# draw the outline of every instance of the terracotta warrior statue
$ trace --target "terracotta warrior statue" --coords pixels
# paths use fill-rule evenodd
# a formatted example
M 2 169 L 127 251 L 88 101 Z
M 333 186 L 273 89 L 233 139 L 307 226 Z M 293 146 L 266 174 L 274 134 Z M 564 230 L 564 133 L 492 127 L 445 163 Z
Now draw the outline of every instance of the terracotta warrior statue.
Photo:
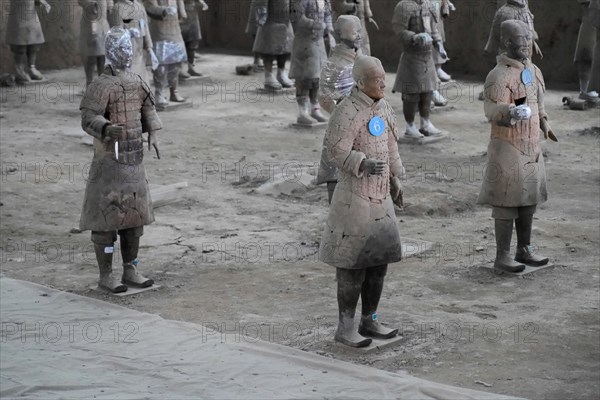
M 446 40 L 444 23 L 444 19 L 449 17 L 451 11 L 455 11 L 456 9 L 454 5 L 448 0 L 431 0 L 436 18 L 435 17 L 436 28 L 440 34 L 443 44 Z M 448 58 L 443 58 L 438 50 L 434 48 L 432 52 L 434 62 L 438 81 L 443 82 L 448 82 L 451 80 L 451 76 L 443 70 L 442 66 L 450 59 Z M 440 91 L 436 88 L 433 92 L 432 102 L 437 106 L 443 106 L 447 105 L 447 101 Z
M 141 0 L 115 0 L 114 6 L 109 18 L 109 24 L 111 27 L 118 26 L 122 26 L 129 29 L 133 47 L 133 57 L 131 71 L 139 75 L 146 81 L 148 81 L 146 66 L 146 53 L 151 61 L 153 71 L 160 66 L 153 50 L 153 44 L 150 33 L 148 16 Z
M 373 14 L 370 7 L 370 0 L 331 0 L 332 4 L 333 20 L 337 20 L 338 17 L 342 15 L 353 15 L 358 17 L 361 23 L 363 29 L 361 49 L 363 55 L 371 55 L 370 42 L 367 27 L 367 22 L 371 23 L 379 31 L 379 27 L 377 23 L 373 18 Z M 336 41 L 340 39 L 339 37 L 335 37 Z
M 582 20 L 579 31 L 574 60 L 578 70 L 580 86 L 580 93 L 579 98 L 587 101 L 596 103 L 600 101 L 598 92 L 589 89 L 590 81 L 592 74 L 592 66 L 598 33 L 598 30 L 594 26 L 590 12 L 590 0 L 578 0 L 581 5 L 582 13 Z
M 154 281 L 139 274 L 138 248 L 144 225 L 154 222 L 153 209 L 144 166 L 142 133 L 147 132 L 149 151 L 153 146 L 159 158 L 157 135 L 162 126 L 155 110 L 152 92 L 139 75 L 130 72 L 133 53 L 129 30 L 119 27 L 112 27 L 106 36 L 106 64 L 103 74 L 93 80 L 88 87 L 80 105 L 83 129 L 94 138 L 94 154 L 86 187 L 80 223 L 81 230 L 92 230 L 91 238 L 94 246 L 100 273 L 99 286 L 114 293 L 126 291 L 128 286 L 149 287 Z M 114 246 L 118 233 L 120 240 L 124 274 L 120 279 L 113 273 L 112 266 Z
M 176 102 L 184 102 L 185 100 L 178 92 L 178 80 L 181 63 L 187 60 L 187 54 L 178 20 L 187 18 L 183 0 L 144 0 L 144 4 L 147 14 L 151 18 L 150 29 L 155 53 L 160 66 L 154 71 L 154 78 L 156 105 L 159 110 L 164 108 L 169 103 L 163 95 L 163 88 L 168 85 L 170 92 L 169 101 Z
M 533 218 L 537 205 L 547 200 L 546 175 L 540 140 L 540 130 L 546 138 L 557 140 L 548 123 L 544 105 L 545 84 L 541 71 L 529 59 L 533 33 L 524 21 L 510 20 L 502 23 L 500 28 L 502 45 L 507 51 L 497 57 L 497 66 L 488 74 L 484 88 L 485 114 L 492 124 L 490 141 L 488 147 L 488 163 L 478 200 L 478 204 L 485 204 L 493 207 L 492 216 L 495 220 L 495 230 L 497 253 L 494 268 L 509 272 L 519 272 L 525 270 L 525 265 L 542 266 L 548 263 L 549 259 L 535 254 L 531 241 Z M 514 220 L 517 234 L 517 247 L 514 261 L 510 255 L 510 246 Z
M 180 78 L 187 79 L 193 76 L 202 76 L 202 74 L 195 70 L 195 53 L 199 46 L 202 38 L 199 18 L 198 13 L 198 7 L 199 5 L 202 11 L 207 11 L 209 7 L 204 0 L 184 0 L 185 9 L 187 14 L 187 18 L 180 21 L 180 25 L 184 42 L 186 47 L 188 68 L 186 72 L 183 68 L 180 72 Z
M 36 6 L 41 5 L 48 14 L 51 9 L 50 5 L 44 0 L 10 0 L 10 8 L 7 16 L 6 39 L 6 43 L 10 48 L 14 58 L 15 70 L 15 79 L 17 83 L 26 83 L 32 80 L 42 80 L 43 76 L 36 68 L 37 55 L 41 46 L 45 41 L 39 18 L 36 10 Z
M 245 33 L 251 35 L 254 42 L 256 36 L 258 27 L 256 19 L 256 0 L 251 0 L 249 8 L 248 17 Z M 253 52 L 254 57 L 253 66 L 255 70 L 262 70 L 264 67 L 261 57 L 259 53 Z
M 435 21 L 436 17 L 432 4 L 429 0 L 402 0 L 396 5 L 392 22 L 394 31 L 400 37 L 403 51 L 401 56 L 393 92 L 402 92 L 403 112 L 406 123 L 406 136 L 416 138 L 441 135 L 441 131 L 434 126 L 429 119 L 432 97 L 437 85 L 437 80 L 432 52 L 435 48 L 443 59 L 448 57 L 443 46 L 441 36 L 437 30 Z M 420 116 L 420 129 L 416 128 L 414 121 L 418 109 Z
M 83 8 L 80 24 L 80 52 L 83 59 L 86 78 L 86 87 L 93 80 L 95 68 L 98 76 L 104 71 L 105 53 L 105 37 L 109 27 L 107 18 L 113 7 L 113 0 L 78 0 L 79 5 Z
M 280 90 L 283 87 L 289 88 L 294 86 L 294 82 L 290 80 L 285 69 L 285 64 L 291 53 L 294 36 L 291 23 L 290 14 L 290 0 L 255 0 L 254 8 L 255 12 L 255 19 L 258 26 L 252 52 L 260 54 L 264 62 L 265 74 L 265 78 L 264 85 L 266 89 Z M 277 61 L 277 78 L 273 74 L 273 61 Z
M 299 112 L 297 120 L 298 124 L 309 125 L 313 124 L 313 119 L 319 122 L 326 122 L 327 118 L 321 113 L 318 96 L 321 71 L 327 60 L 327 54 L 325 48 L 324 35 L 332 35 L 333 31 L 331 20 L 331 10 L 329 0 L 292 0 L 292 22 L 294 33 L 290 71 L 290 78 L 295 79 L 296 91 L 296 96 Z M 330 37 L 330 43 L 335 43 L 334 39 Z
M 401 260 L 401 246 L 399 232 L 393 204 L 402 204 L 402 195 L 400 179 L 404 172 L 397 146 L 398 132 L 394 110 L 384 98 L 385 72 L 379 60 L 369 56 L 361 56 L 356 59 L 353 69 L 353 77 L 356 83 L 350 94 L 335 107 L 326 133 L 325 143 L 329 159 L 339 170 L 339 182 L 335 189 L 319 251 L 320 260 L 336 268 L 339 323 L 335 336 L 335 340 L 352 347 L 368 346 L 373 338 L 387 339 L 396 336 L 397 330 L 384 327 L 379 321 L 377 312 L 388 264 Z M 354 327 L 355 310 L 359 298 L 362 298 L 362 311 L 358 333 Z
M 319 91 L 319 102 L 324 110 L 331 114 L 338 103 L 349 94 L 356 83 L 351 75 L 356 57 L 361 54 L 362 25 L 358 17 L 351 15 L 343 15 L 337 18 L 335 25 L 335 32 L 340 41 L 332 50 L 331 54 L 321 72 Z M 327 159 L 327 150 L 324 141 L 321 155 L 321 159 L 316 184 L 327 183 L 328 199 L 330 204 L 337 181 L 337 168 Z
M 528 0 L 507 0 L 506 4 L 500 7 L 495 14 L 490 31 L 488 40 L 484 49 L 484 53 L 493 56 L 500 54 L 506 51 L 501 40 L 500 27 L 503 22 L 509 20 L 519 20 L 525 22 L 533 33 L 532 50 L 539 56 L 544 57 L 537 43 L 538 35 L 534 28 L 534 17 L 528 6 Z

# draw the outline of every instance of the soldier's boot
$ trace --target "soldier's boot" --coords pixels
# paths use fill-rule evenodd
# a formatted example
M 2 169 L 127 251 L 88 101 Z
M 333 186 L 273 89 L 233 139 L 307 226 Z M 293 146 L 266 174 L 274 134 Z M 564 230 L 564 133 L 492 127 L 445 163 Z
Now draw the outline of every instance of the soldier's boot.
M 139 237 L 135 237 L 131 235 L 121 234 L 120 237 L 122 258 L 123 260 L 123 269 L 122 282 L 128 285 L 144 288 L 152 286 L 154 282 L 152 279 L 145 277 L 138 272 L 137 268 L 139 264 L 139 260 L 137 258 L 139 247 Z
M 362 313 L 358 333 L 364 336 L 382 339 L 389 339 L 394 337 L 398 334 L 398 329 L 392 329 L 382 326 L 377 318 L 377 310 L 384 284 L 384 280 L 387 270 L 387 265 L 382 266 L 366 268 L 365 280 L 362 285 L 361 291 L 362 305 Z
M 156 88 L 155 91 L 155 102 L 156 109 L 160 111 L 165 109 L 168 105 L 169 103 L 168 101 L 163 94 L 163 93 L 162 89 Z
M 27 59 L 26 46 L 12 46 L 12 50 L 14 58 L 15 70 L 15 79 L 17 83 L 27 83 L 31 81 L 31 79 L 27 71 Z
M 411 138 L 422 138 L 423 136 L 416 127 L 414 123 L 415 116 L 418 108 L 418 102 L 410 101 L 403 101 L 403 112 L 406 123 L 406 127 L 405 136 Z
M 494 264 L 495 269 L 507 272 L 515 273 L 522 272 L 526 266 L 513 260 L 510 255 L 510 244 L 512 236 L 513 224 L 513 220 L 495 219 L 495 231 L 497 250 L 496 258 Z
M 188 71 L 187 71 L 190 76 L 199 77 L 203 76 L 203 74 L 199 72 L 195 69 L 195 63 L 192 63 L 188 62 Z
M 299 112 L 297 120 L 297 123 L 303 125 L 312 125 L 313 121 L 310 117 L 308 111 L 308 96 L 297 96 L 297 101 Z
M 176 87 L 170 87 L 170 96 L 169 100 L 173 102 L 183 103 L 187 100 L 179 94 Z
M 319 88 L 317 86 L 310 89 L 309 94 L 311 111 L 310 116 L 320 123 L 329 121 L 321 112 L 320 105 L 318 99 L 318 94 Z
M 437 128 L 432 124 L 430 120 L 425 118 L 421 118 L 421 127 L 419 130 L 420 134 L 421 133 L 425 136 L 438 136 L 442 134 L 442 131 Z
M 354 320 L 356 308 L 361 291 L 362 285 L 363 275 L 361 275 L 362 270 L 345 270 L 337 268 L 337 296 L 339 312 L 339 323 L 334 338 L 337 341 L 351 347 L 365 347 L 372 343 L 372 339 L 366 338 L 357 332 L 354 326 Z
M 253 67 L 255 71 L 259 71 L 264 70 L 264 64 L 262 60 L 262 59 L 258 53 L 254 53 L 254 56 Z
M 179 78 L 185 80 L 191 78 L 191 74 L 189 72 L 190 67 L 188 67 L 188 71 L 186 71 L 183 67 L 179 72 Z M 189 66 L 189 63 L 188 64 Z
M 534 254 L 533 249 L 530 243 L 532 228 L 533 214 L 521 216 L 515 221 L 517 236 L 517 245 L 515 261 L 528 265 L 536 267 L 543 266 L 549 263 L 549 258 L 540 256 Z
M 123 284 L 113 272 L 112 267 L 113 252 L 114 246 L 113 244 L 95 244 L 94 245 L 96 257 L 99 268 L 99 275 L 98 286 L 107 290 L 113 293 L 118 293 L 127 291 L 127 286 Z
M 277 80 L 281 85 L 282 87 L 286 88 L 290 88 L 294 86 L 295 84 L 293 80 L 292 80 L 288 77 L 288 73 L 285 68 L 278 68 L 277 71 Z
M 448 101 L 438 90 L 434 90 L 436 91 L 433 91 L 433 104 L 438 107 L 442 107 L 447 105 Z
M 265 89 L 269 90 L 281 90 L 282 86 L 274 76 L 272 71 L 267 70 L 267 68 L 265 68 L 265 74 L 264 72 L 265 77 L 264 84 Z
M 38 71 L 36 67 L 37 55 L 39 51 L 39 45 L 31 45 L 27 47 L 27 55 L 29 62 L 29 75 L 32 80 L 40 80 L 44 79 L 43 75 Z

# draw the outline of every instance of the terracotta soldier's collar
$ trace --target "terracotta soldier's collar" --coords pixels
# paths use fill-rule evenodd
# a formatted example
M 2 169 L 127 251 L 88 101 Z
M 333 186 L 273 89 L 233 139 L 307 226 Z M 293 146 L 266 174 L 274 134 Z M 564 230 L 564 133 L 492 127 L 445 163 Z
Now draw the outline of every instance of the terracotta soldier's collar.
M 529 67 L 531 63 L 530 59 L 526 59 L 524 63 L 519 60 L 513 59 L 507 56 L 506 53 L 503 53 L 497 56 L 497 60 L 498 64 L 508 65 L 517 69 L 522 70 Z
M 338 43 L 334 49 L 336 55 L 346 60 L 351 61 L 356 59 L 359 50 L 351 48 L 345 43 L 341 41 Z
M 359 89 L 357 85 L 352 90 L 351 95 L 352 95 L 354 99 L 356 99 L 358 104 L 367 107 L 371 107 L 377 102 L 371 98 Z

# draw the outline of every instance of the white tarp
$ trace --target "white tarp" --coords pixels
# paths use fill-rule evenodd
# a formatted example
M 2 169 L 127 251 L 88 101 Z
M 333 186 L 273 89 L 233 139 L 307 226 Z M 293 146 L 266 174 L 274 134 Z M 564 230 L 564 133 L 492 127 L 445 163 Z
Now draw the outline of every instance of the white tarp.
M 293 399 L 453 399 L 501 400 L 509 397 L 438 384 L 404 375 L 339 361 L 270 343 L 249 341 L 237 336 L 223 337 L 209 333 L 202 325 L 166 320 L 156 315 L 142 313 L 101 301 L 51 289 L 31 283 L 0 277 L 0 292 L 2 335 L 0 346 L 0 397 L 26 399 Z

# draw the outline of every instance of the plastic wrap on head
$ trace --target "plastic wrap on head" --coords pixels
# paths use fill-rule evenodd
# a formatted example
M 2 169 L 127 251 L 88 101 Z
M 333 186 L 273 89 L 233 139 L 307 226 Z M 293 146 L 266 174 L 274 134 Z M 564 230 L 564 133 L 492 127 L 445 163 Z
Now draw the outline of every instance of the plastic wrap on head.
M 322 69 L 320 83 L 322 92 L 327 94 L 334 102 L 338 102 L 345 97 L 349 95 L 355 83 L 352 74 L 353 64 L 349 64 L 341 67 L 337 65 L 332 61 L 328 61 Z
M 187 61 L 187 55 L 184 43 L 182 42 L 163 41 L 159 41 L 155 43 L 155 54 L 157 59 L 160 64 L 172 64 Z
M 105 43 L 105 50 L 106 64 L 119 69 L 126 69 L 130 67 L 133 59 L 133 48 L 131 40 L 130 30 L 117 26 L 110 29 L 106 36 Z

